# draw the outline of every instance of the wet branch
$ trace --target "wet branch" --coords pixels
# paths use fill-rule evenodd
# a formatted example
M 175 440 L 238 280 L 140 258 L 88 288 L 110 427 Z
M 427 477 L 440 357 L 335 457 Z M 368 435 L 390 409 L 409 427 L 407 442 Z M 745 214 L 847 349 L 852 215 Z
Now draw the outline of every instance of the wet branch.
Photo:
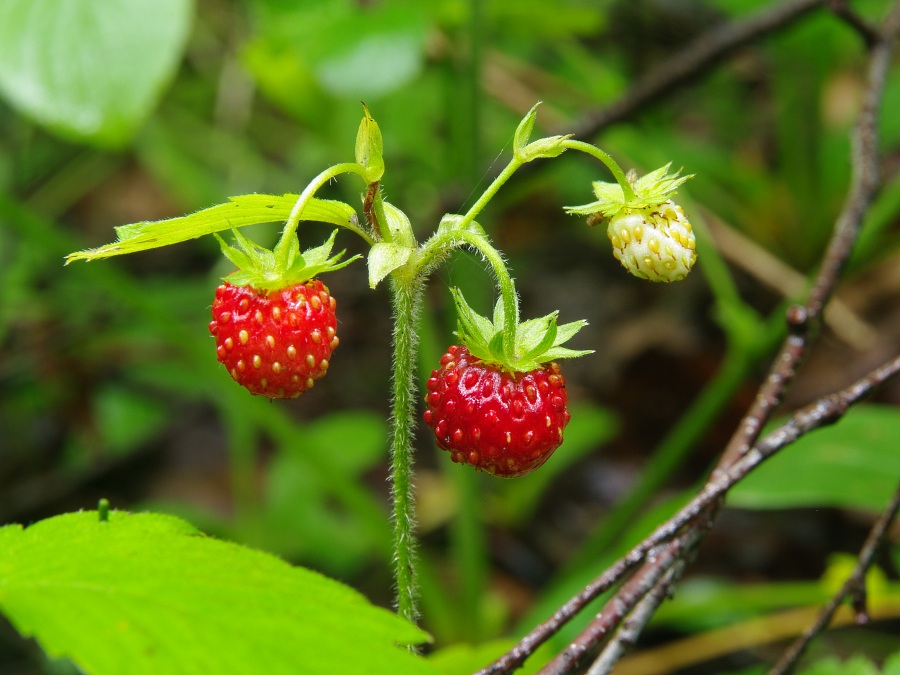
M 693 500 L 594 580 L 499 659 L 477 674 L 512 673 L 531 653 L 594 599 L 621 583 L 620 588 L 583 632 L 541 672 L 559 674 L 570 672 L 608 640 L 607 647 L 591 670 L 592 675 L 608 672 L 629 645 L 633 643 L 685 565 L 687 554 L 695 548 L 713 523 L 726 492 L 763 461 L 808 432 L 836 422 L 854 405 L 900 371 L 900 355 L 845 388 L 796 411 L 786 422 L 760 440 L 760 432 L 780 404 L 817 335 L 823 310 L 835 289 L 866 214 L 879 186 L 877 121 L 894 43 L 900 28 L 900 2 L 894 4 L 871 51 L 864 102 L 853 134 L 852 175 L 848 195 L 805 305 L 795 305 L 787 311 L 788 334 L 751 407 L 739 425 L 710 478 Z M 680 83 L 733 48 L 795 18 L 821 3 L 808 0 L 784 3 L 724 32 L 714 46 L 697 45 L 637 86 L 624 99 L 582 124 L 577 135 L 590 135 Z M 857 589 L 850 584 L 838 600 Z
M 869 622 L 866 606 L 865 575 L 874 561 L 875 555 L 884 542 L 890 526 L 900 509 L 900 485 L 893 498 L 873 526 L 858 556 L 857 562 L 851 575 L 832 599 L 822 610 L 818 618 L 790 647 L 775 666 L 769 671 L 769 675 L 784 675 L 792 670 L 812 639 L 825 630 L 845 598 L 850 597 L 857 615 L 857 623 L 862 624 Z

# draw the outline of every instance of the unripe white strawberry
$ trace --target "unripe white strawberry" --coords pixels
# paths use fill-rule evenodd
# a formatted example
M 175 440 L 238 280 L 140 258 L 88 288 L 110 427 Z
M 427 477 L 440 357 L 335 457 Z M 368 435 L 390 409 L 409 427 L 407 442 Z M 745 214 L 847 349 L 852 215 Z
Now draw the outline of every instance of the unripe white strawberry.
M 681 207 L 670 199 L 657 206 L 638 209 L 624 209 L 610 220 L 607 232 L 613 247 L 613 254 L 627 270 L 637 277 L 658 282 L 669 282 L 681 280 L 688 274 L 697 258 L 695 238 L 691 227 Z
M 668 164 L 642 177 L 618 173 L 619 183 L 593 182 L 593 188 L 597 201 L 577 207 L 565 207 L 568 213 L 586 215 L 589 226 L 597 225 L 605 220 L 609 221 L 607 232 L 613 247 L 613 254 L 627 270 L 637 277 L 658 282 L 669 282 L 681 280 L 689 273 L 697 258 L 695 236 L 682 208 L 670 199 L 678 187 L 691 176 L 668 175 Z

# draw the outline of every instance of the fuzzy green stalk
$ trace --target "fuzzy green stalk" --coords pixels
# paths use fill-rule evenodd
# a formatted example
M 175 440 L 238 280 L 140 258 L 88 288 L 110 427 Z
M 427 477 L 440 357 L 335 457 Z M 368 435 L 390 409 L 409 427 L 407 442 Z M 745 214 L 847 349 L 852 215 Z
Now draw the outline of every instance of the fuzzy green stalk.
M 484 237 L 472 232 L 463 231 L 454 233 L 463 241 L 478 250 L 485 258 L 491 266 L 497 279 L 504 306 L 504 324 L 503 328 L 504 350 L 504 356 L 511 361 L 515 361 L 515 351 L 516 331 L 519 319 L 518 302 L 514 284 L 501 255 Z
M 465 227 L 472 222 L 483 209 L 515 172 L 522 166 L 523 162 L 514 157 L 494 180 L 471 208 L 464 215 L 458 226 L 460 229 Z
M 563 147 L 585 153 L 597 159 L 605 165 L 613 175 L 618 183 L 622 188 L 626 202 L 636 199 L 636 195 L 630 182 L 621 168 L 610 155 L 593 145 L 580 141 L 567 139 L 562 142 Z
M 344 173 L 354 173 L 365 179 L 365 167 L 355 162 L 334 165 L 323 171 L 314 178 L 299 195 L 288 217 L 281 236 L 275 248 L 276 252 L 286 246 L 290 246 L 299 224 L 301 214 L 309 201 L 318 190 L 331 180 Z M 359 234 L 371 244 L 371 238 L 363 231 L 352 227 L 348 224 L 349 228 Z
M 413 480 L 414 453 L 412 439 L 415 426 L 417 323 L 421 309 L 424 285 L 420 275 L 405 276 L 393 273 L 390 278 L 391 295 L 394 315 L 393 350 L 393 385 L 391 455 L 394 549 L 394 572 L 396 587 L 396 609 L 399 615 L 415 624 L 418 617 L 418 585 L 416 576 L 415 504 Z

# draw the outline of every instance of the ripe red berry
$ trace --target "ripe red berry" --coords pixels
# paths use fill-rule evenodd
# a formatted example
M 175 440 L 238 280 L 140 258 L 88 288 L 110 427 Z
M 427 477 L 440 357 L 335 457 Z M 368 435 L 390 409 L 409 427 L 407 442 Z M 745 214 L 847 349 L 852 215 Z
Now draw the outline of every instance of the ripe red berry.
M 500 367 L 485 363 L 471 354 L 465 346 L 451 346 L 441 359 L 441 367 L 433 371 L 427 385 L 425 421 L 434 431 L 439 446 L 451 452 L 452 461 L 466 464 L 500 477 L 515 477 L 525 475 L 542 465 L 563 441 L 563 430 L 570 418 L 564 379 L 556 362 L 524 373 L 512 373 Z
M 250 286 L 236 286 L 226 282 L 217 288 L 212 308 L 212 320 L 208 327 L 216 342 L 218 360 L 227 368 L 233 379 L 254 394 L 273 398 L 293 398 L 303 393 L 326 374 L 332 352 L 338 345 L 336 330 L 335 300 L 321 281 L 315 279 L 273 291 L 259 290 Z

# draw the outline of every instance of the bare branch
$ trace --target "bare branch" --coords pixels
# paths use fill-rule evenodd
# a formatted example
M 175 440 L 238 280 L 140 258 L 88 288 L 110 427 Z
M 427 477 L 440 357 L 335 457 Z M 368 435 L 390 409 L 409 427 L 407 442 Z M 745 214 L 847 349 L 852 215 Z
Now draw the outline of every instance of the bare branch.
M 697 532 L 681 532 L 688 524 L 699 524 L 700 536 L 711 524 L 713 516 L 710 511 L 723 498 L 727 491 L 765 460 L 810 431 L 832 424 L 841 418 L 851 407 L 868 396 L 877 388 L 900 373 L 900 354 L 893 359 L 852 384 L 797 411 L 785 422 L 767 435 L 748 452 L 724 471 L 710 478 L 702 490 L 684 507 L 556 611 L 548 620 L 536 627 L 513 648 L 496 661 L 480 671 L 478 675 L 509 673 L 519 667 L 534 650 L 556 632 L 590 602 L 626 577 L 644 561 L 654 549 L 680 535 L 690 540 Z M 670 558 L 660 558 L 649 565 L 659 566 L 660 559 L 667 563 Z M 682 544 L 679 548 L 683 552 L 686 547 Z
M 674 564 L 667 573 L 641 600 L 630 615 L 626 618 L 621 627 L 606 646 L 588 671 L 587 675 L 606 675 L 611 672 L 614 666 L 637 641 L 644 628 L 652 618 L 659 606 L 668 596 L 673 585 L 679 580 L 682 573 L 687 564 L 687 560 L 681 559 Z
M 826 0 L 791 0 L 769 7 L 748 18 L 713 28 L 640 80 L 622 97 L 608 107 L 587 116 L 565 132 L 573 132 L 575 138 L 588 140 L 602 130 L 635 114 L 639 109 L 702 74 L 731 53 L 767 34 L 786 27 L 809 12 L 825 4 Z
M 641 597 L 646 597 L 674 565 L 679 564 L 687 542 L 699 542 L 714 520 L 725 493 L 763 461 L 811 430 L 836 422 L 851 407 L 900 371 L 900 355 L 844 389 L 825 397 L 794 413 L 786 422 L 760 440 L 759 435 L 789 387 L 816 334 L 824 306 L 833 293 L 850 253 L 864 216 L 875 195 L 879 183 L 877 136 L 877 121 L 893 44 L 900 29 L 900 2 L 895 3 L 886 22 L 880 40 L 871 50 L 865 99 L 853 136 L 852 176 L 849 193 L 837 221 L 832 238 L 805 306 L 796 305 L 788 310 L 789 333 L 754 401 L 729 443 L 710 478 L 693 500 L 560 608 L 553 616 L 526 635 L 513 649 L 478 674 L 508 673 L 519 667 L 532 652 L 595 598 L 630 576 L 634 575 L 606 605 L 612 608 L 607 622 L 601 612 L 582 637 L 582 643 L 559 655 L 571 666 L 588 652 L 588 644 L 596 645 L 632 610 Z M 810 1 L 788 3 L 765 13 L 771 23 L 774 16 L 798 16 L 820 3 Z M 655 96 L 682 81 L 690 72 L 674 68 L 653 91 Z M 629 630 L 634 635 L 641 629 L 636 621 Z M 725 44 L 739 44 L 732 28 L 730 41 Z M 635 99 L 649 96 L 636 87 Z M 758 34 L 748 29 L 737 34 Z M 609 658 L 620 652 L 617 648 L 609 653 Z M 699 46 L 694 57 L 705 52 Z M 657 554 L 653 561 L 648 558 L 652 551 Z M 671 547 L 658 547 L 671 541 Z M 609 124 L 595 119 L 594 124 Z M 660 557 L 665 550 L 672 554 Z
M 880 36 L 876 27 L 849 7 L 846 0 L 829 0 L 828 5 L 828 9 L 851 27 L 858 32 L 866 46 L 870 48 L 878 42 Z
M 877 191 L 879 182 L 878 129 L 878 116 L 895 39 L 900 27 L 900 6 L 895 5 L 885 22 L 883 38 L 871 51 L 864 102 L 853 136 L 852 171 L 850 190 L 838 218 L 821 266 L 805 306 L 793 306 L 788 313 L 789 333 L 753 403 L 725 450 L 716 468 L 716 472 L 721 471 L 750 448 L 768 419 L 782 400 L 808 350 L 811 340 L 818 328 L 824 306 L 833 293 L 840 275 L 850 255 L 863 219 Z
M 864 623 L 869 618 L 865 608 L 865 576 L 874 561 L 875 554 L 884 541 L 890 526 L 900 509 L 900 485 L 892 499 L 872 528 L 858 556 L 857 562 L 851 575 L 832 599 L 822 610 L 815 623 L 808 628 L 792 645 L 773 668 L 769 671 L 769 675 L 784 675 L 791 672 L 813 638 L 827 628 L 844 599 L 848 597 L 853 598 L 854 608 L 857 612 L 857 622 Z

